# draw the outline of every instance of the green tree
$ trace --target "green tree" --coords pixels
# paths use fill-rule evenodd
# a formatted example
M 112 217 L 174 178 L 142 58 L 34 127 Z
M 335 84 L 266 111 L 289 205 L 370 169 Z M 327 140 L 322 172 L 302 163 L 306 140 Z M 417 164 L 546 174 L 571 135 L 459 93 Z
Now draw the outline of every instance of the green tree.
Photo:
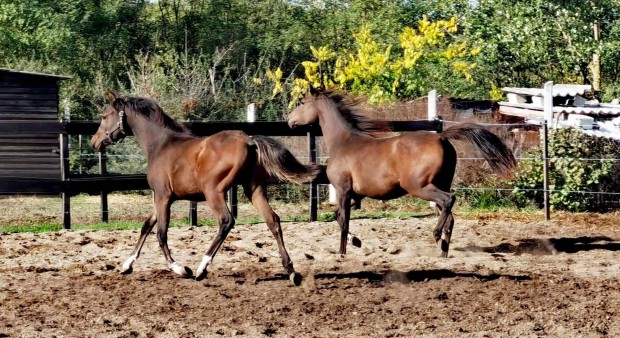
M 464 33 L 470 41 L 478 43 L 482 48 L 480 67 L 477 77 L 489 86 L 511 86 L 538 87 L 547 81 L 552 80 L 558 83 L 588 83 L 592 80 L 590 65 L 595 51 L 603 52 L 604 64 L 609 64 L 608 52 L 603 50 L 603 46 L 608 46 L 609 36 L 606 32 L 614 32 L 611 24 L 617 21 L 617 5 L 615 0 L 587 1 L 527 1 L 487 0 L 470 9 L 465 20 Z M 593 40 L 593 23 L 597 21 L 603 23 L 604 39 L 600 44 Z M 613 46 L 609 51 L 617 49 Z

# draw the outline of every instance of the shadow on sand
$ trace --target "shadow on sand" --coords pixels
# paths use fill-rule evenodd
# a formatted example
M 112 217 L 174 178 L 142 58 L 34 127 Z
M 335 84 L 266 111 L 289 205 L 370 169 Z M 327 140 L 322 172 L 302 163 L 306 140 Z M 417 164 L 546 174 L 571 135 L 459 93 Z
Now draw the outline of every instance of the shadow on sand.
M 599 250 L 620 251 L 620 242 L 605 236 L 595 236 L 591 237 L 583 236 L 584 237 L 568 238 L 530 239 L 524 239 L 518 240 L 518 244 L 502 243 L 495 246 L 469 246 L 453 249 L 458 251 L 475 252 L 482 252 L 494 254 L 499 253 L 511 253 L 517 255 L 525 254 L 540 255 L 550 255 L 558 253 L 574 253 L 582 251 Z
M 319 273 L 314 275 L 315 280 L 328 279 L 351 279 L 364 280 L 372 283 L 387 282 L 407 283 L 414 282 L 419 282 L 431 280 L 436 280 L 452 278 L 474 278 L 481 281 L 490 281 L 502 278 L 518 281 L 531 280 L 531 277 L 523 275 L 489 274 L 484 274 L 461 272 L 456 272 L 446 269 L 435 269 L 431 270 L 413 270 L 408 272 L 395 270 L 388 270 L 379 272 L 369 271 L 365 271 L 345 273 Z M 285 280 L 289 278 L 284 274 L 278 274 L 272 277 L 260 278 L 255 282 L 260 282 L 280 280 Z

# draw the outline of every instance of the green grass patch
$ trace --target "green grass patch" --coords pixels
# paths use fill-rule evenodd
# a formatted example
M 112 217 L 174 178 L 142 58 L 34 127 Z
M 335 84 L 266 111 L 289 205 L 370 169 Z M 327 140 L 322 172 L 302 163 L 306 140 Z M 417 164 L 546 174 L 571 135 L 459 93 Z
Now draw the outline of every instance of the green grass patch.
M 422 217 L 429 216 L 431 213 L 413 212 L 375 211 L 354 210 L 351 215 L 351 219 L 378 219 L 382 218 L 393 219 L 405 219 L 415 217 Z M 70 230 L 127 230 L 140 229 L 144 222 L 132 221 L 111 221 L 109 222 L 100 222 L 86 225 L 74 224 Z M 58 231 L 62 229 L 62 224 L 49 224 L 14 226 L 0 225 L 0 232 L 7 233 L 38 233 L 54 231 Z M 263 218 L 256 216 L 251 217 L 244 217 L 236 219 L 236 225 L 242 225 L 255 224 L 264 222 Z M 281 222 L 308 222 L 308 214 L 297 214 L 295 215 L 288 215 L 281 218 Z M 328 222 L 335 221 L 333 212 L 321 213 L 317 216 L 318 221 Z M 189 220 L 187 217 L 181 220 L 172 221 L 170 227 L 183 227 L 189 225 Z M 199 226 L 216 226 L 216 221 L 213 219 L 204 219 L 199 222 Z

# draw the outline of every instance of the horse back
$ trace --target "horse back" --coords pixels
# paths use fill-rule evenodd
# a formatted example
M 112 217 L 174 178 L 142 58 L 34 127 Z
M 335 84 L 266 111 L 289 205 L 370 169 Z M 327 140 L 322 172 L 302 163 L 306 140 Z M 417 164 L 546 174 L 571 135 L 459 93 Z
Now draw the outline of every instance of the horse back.
M 331 180 L 350 180 L 353 190 L 360 195 L 383 199 L 389 199 L 404 194 L 403 184 L 414 181 L 424 185 L 434 181 L 439 174 L 445 171 L 444 165 L 453 152 L 444 148 L 452 146 L 448 143 L 443 142 L 439 134 L 428 132 L 415 132 L 388 138 L 378 139 L 362 139 L 352 142 L 348 150 L 338 149 L 338 155 L 337 159 L 331 156 L 328 166 L 328 174 Z
M 249 148 L 249 137 L 241 131 L 223 131 L 207 137 L 201 138 L 179 140 L 168 144 L 156 161 L 149 165 L 149 183 L 153 189 L 169 189 L 172 195 L 180 199 L 199 199 L 206 190 L 213 190 L 224 191 L 230 187 L 237 176 L 247 163 Z

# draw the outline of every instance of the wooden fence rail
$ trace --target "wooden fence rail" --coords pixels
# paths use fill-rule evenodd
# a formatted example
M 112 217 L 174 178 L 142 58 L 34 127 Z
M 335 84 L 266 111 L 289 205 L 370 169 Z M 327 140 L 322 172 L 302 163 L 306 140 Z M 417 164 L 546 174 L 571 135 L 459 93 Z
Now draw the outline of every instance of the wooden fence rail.
M 22 135 L 59 135 L 58 149 L 51 150 L 58 155 L 61 167 L 60 174 L 57 179 L 18 177 L 0 177 L 0 194 L 26 193 L 45 194 L 61 194 L 63 201 L 63 228 L 71 228 L 70 196 L 81 193 L 101 194 L 101 221 L 108 221 L 107 194 L 113 191 L 142 190 L 149 189 L 145 175 L 107 175 L 105 152 L 99 156 L 99 175 L 78 176 L 69 174 L 70 149 L 68 140 L 71 135 L 93 135 L 99 127 L 99 122 L 67 121 L 63 122 L 45 121 L 1 121 L 0 126 L 0 135 L 11 135 L 18 139 Z M 224 130 L 240 130 L 250 135 L 281 136 L 305 136 L 308 141 L 308 158 L 316 164 L 318 154 L 316 137 L 323 136 L 318 126 L 290 129 L 286 122 L 192 122 L 185 124 L 196 136 L 208 136 Z M 398 132 L 428 130 L 440 132 L 444 126 L 440 119 L 413 121 L 391 121 L 393 131 Z M 318 184 L 329 184 L 325 175 L 320 175 L 310 186 L 310 212 L 309 219 L 313 221 L 317 220 L 318 198 Z M 228 195 L 233 213 L 236 217 L 236 186 Z M 190 203 L 190 222 L 196 225 L 196 204 Z

